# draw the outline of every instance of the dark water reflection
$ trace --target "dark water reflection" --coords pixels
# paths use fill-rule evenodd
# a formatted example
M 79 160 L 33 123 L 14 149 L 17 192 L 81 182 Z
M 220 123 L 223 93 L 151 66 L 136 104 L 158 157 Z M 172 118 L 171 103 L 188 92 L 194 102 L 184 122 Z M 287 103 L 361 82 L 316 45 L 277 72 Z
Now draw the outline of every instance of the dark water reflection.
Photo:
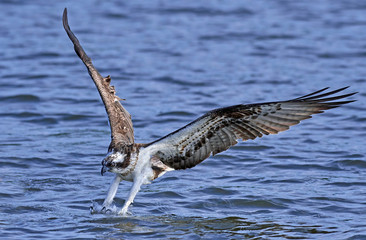
M 1 83 L 0 102 L 0 238 L 48 239 L 139 239 L 143 238 L 174 239 L 366 239 L 366 152 L 365 148 L 366 118 L 366 5 L 364 1 L 203 1 L 52 1 L 14 1 L 0 1 L 0 79 Z M 123 103 L 133 117 L 136 139 L 140 142 L 149 142 L 178 128 L 213 108 L 243 103 L 288 99 L 328 86 L 335 88 L 351 85 L 350 91 L 359 91 L 356 102 L 306 121 L 287 132 L 240 144 L 190 170 L 171 172 L 140 191 L 131 210 L 133 215 L 126 218 L 113 215 L 89 214 L 89 205 L 102 202 L 113 175 L 99 176 L 100 162 L 109 143 L 109 132 L 105 112 L 98 95 L 84 67 L 76 56 L 61 24 L 61 15 L 64 7 L 68 7 L 70 24 L 103 76 L 110 74 L 120 97 L 128 99 Z M 118 208 L 122 205 L 131 183 L 122 182 L 116 201 Z
M 160 238 L 180 238 L 201 239 L 210 236 L 209 238 L 260 238 L 264 237 L 281 238 L 288 238 L 295 239 L 307 234 L 330 234 L 335 232 L 334 229 L 322 229 L 322 227 L 317 225 L 311 225 L 307 226 L 301 225 L 279 225 L 273 222 L 269 221 L 260 222 L 250 221 L 244 218 L 236 217 L 214 218 L 189 217 L 165 216 L 159 216 L 161 217 L 132 219 L 99 219 L 92 222 L 96 224 L 110 224 L 115 230 L 113 236 L 119 236 L 127 238 L 133 236 Z M 101 238 L 109 238 L 105 236 L 97 236 Z M 157 228 L 162 230 L 156 232 Z

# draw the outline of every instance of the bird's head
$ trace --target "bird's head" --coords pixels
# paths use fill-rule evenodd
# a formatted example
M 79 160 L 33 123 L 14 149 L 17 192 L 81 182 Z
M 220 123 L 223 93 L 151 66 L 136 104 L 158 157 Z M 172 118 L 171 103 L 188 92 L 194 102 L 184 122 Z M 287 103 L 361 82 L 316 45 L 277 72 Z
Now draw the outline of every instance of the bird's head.
M 130 163 L 130 158 L 127 154 L 116 151 L 115 151 L 111 153 L 110 153 L 101 161 L 102 167 L 101 172 L 102 176 L 106 171 L 108 171 L 116 173 L 121 173 L 121 174 L 125 172 L 126 168 L 128 168 L 131 162 Z

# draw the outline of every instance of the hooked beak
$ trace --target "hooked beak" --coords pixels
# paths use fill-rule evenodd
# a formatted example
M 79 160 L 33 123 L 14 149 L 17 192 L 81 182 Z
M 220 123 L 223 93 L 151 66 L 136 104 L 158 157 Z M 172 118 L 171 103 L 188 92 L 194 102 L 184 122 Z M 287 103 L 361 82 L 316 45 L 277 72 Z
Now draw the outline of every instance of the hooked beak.
M 103 174 L 107 171 L 107 167 L 106 167 L 103 165 L 101 169 L 101 174 L 103 177 Z

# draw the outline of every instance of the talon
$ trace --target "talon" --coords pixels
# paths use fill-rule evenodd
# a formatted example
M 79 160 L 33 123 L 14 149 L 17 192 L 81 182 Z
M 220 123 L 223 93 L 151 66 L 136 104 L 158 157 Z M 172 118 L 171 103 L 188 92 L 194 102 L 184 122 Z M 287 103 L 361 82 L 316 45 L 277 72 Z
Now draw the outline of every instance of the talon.
M 97 212 L 95 211 L 93 206 L 90 206 L 90 214 L 95 214 Z
M 103 165 L 101 169 L 101 174 L 103 177 L 103 175 L 107 170 L 107 168 Z

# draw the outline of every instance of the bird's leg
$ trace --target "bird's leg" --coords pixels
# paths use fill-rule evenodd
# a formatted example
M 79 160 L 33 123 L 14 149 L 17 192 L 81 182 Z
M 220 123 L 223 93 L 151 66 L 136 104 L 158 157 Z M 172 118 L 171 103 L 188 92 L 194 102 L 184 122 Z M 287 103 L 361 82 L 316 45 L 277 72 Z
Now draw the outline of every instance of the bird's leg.
M 119 184 L 122 180 L 122 179 L 117 173 L 114 179 L 109 188 L 108 193 L 103 203 L 103 206 L 102 211 L 106 211 L 107 209 L 111 204 L 112 203 L 118 189 Z
M 133 184 L 130 190 L 128 198 L 124 204 L 123 207 L 119 213 L 121 215 L 126 215 L 129 205 L 132 203 L 136 195 L 140 189 L 141 186 L 144 180 L 144 178 L 138 178 L 136 179 L 135 179 Z

